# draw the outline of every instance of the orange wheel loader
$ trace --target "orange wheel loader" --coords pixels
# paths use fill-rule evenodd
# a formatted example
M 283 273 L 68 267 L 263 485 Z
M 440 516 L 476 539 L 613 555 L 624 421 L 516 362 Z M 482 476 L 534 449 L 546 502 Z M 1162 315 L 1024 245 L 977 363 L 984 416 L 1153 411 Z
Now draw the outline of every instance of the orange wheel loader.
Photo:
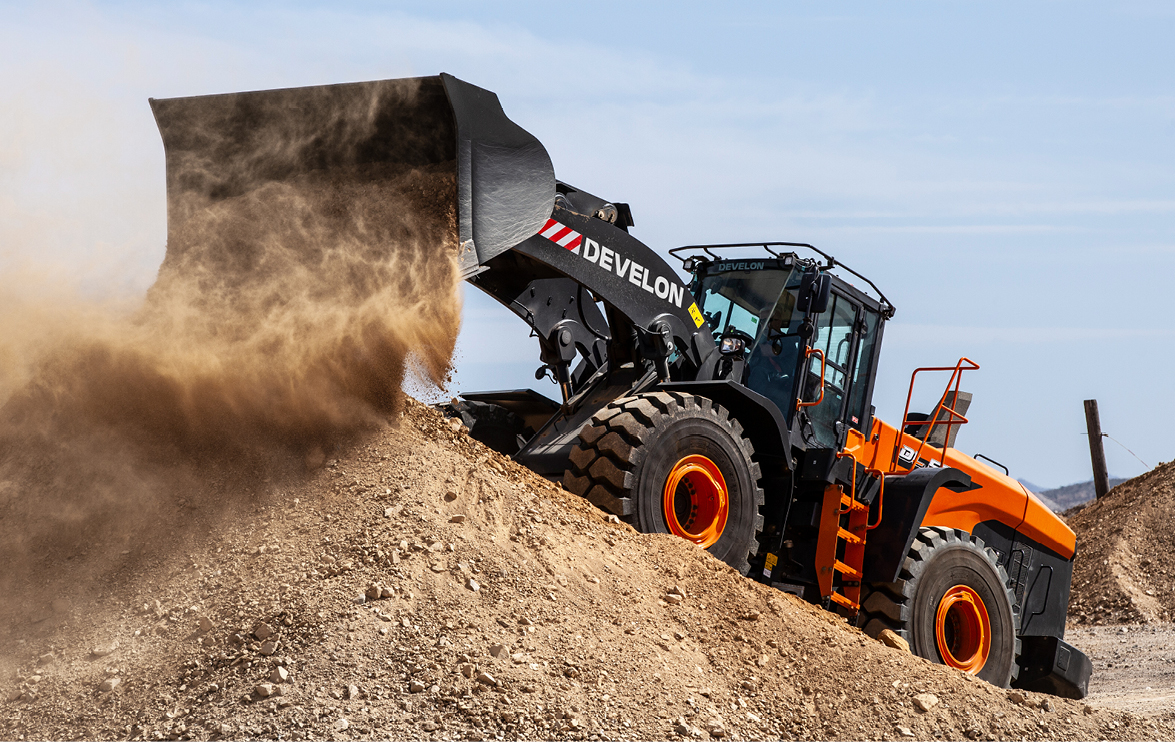
M 559 390 L 556 400 L 527 389 L 462 394 L 446 411 L 465 420 L 473 436 L 645 532 L 677 534 L 750 577 L 844 614 L 873 637 L 888 629 L 907 640 L 914 654 L 991 682 L 1079 698 L 1086 694 L 1091 662 L 1063 639 L 1075 546 L 1075 534 L 1000 466 L 964 454 L 953 446 L 970 398 L 960 386 L 963 374 L 979 367 L 967 359 L 940 369 L 917 369 L 949 379 L 933 410 L 905 411 L 897 426 L 876 418 L 872 398 L 885 325 L 896 309 L 871 281 L 811 245 L 778 241 L 681 247 L 667 251 L 681 262 L 686 278 L 630 232 L 635 224 L 629 205 L 600 198 L 558 179 L 543 144 L 505 116 L 496 94 L 444 74 L 433 77 L 151 101 L 164 143 L 168 171 L 169 247 L 194 212 L 272 182 L 320 172 L 337 179 L 363 172 L 367 189 L 380 187 L 380 173 L 413 168 L 449 168 L 456 182 L 456 263 L 464 278 L 514 312 L 538 338 L 538 378 L 549 377 Z

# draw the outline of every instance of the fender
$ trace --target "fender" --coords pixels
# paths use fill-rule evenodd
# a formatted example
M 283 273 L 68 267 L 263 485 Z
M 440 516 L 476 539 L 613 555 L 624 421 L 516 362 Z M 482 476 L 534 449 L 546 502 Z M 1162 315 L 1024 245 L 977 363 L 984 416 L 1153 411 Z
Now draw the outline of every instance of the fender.
M 932 500 L 939 489 L 945 488 L 959 492 L 966 491 L 972 488 L 971 478 L 964 472 L 951 468 L 924 467 L 906 474 L 886 477 L 884 495 L 880 502 L 882 517 L 878 527 L 869 533 L 866 539 L 862 579 L 867 582 L 892 582 L 896 580 Z M 875 501 L 871 518 L 875 518 L 879 501 Z

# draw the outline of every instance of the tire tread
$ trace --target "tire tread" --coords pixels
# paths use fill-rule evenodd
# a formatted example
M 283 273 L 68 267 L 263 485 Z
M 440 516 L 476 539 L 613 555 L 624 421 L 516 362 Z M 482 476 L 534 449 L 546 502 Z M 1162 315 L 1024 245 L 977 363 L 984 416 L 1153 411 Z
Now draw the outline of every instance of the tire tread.
M 1011 682 L 1018 677 L 1021 642 L 1019 637 L 1020 618 L 1010 580 L 1004 568 L 998 564 L 995 552 L 986 546 L 982 540 L 964 531 L 936 526 L 922 528 L 914 540 L 895 582 L 862 584 L 861 606 L 856 624 L 874 639 L 884 629 L 889 628 L 913 645 L 910 627 L 913 621 L 913 603 L 919 580 L 931 559 L 941 549 L 962 543 L 968 543 L 987 560 L 1002 582 L 1008 602 L 1012 609 L 1013 630 L 1015 634 L 1011 672 Z
M 706 418 L 727 430 L 750 464 L 748 475 L 753 484 L 752 501 L 759 510 L 765 504 L 765 494 L 761 484 L 762 470 L 755 458 L 754 446 L 744 433 L 743 426 L 722 406 L 705 397 L 675 391 L 649 393 L 617 399 L 593 416 L 589 423 L 581 432 L 563 477 L 564 489 L 599 503 L 605 501 L 599 494 L 606 493 L 618 500 L 631 497 L 631 489 L 636 485 L 634 472 L 640 467 L 644 453 L 641 449 L 657 437 L 659 429 L 682 416 Z M 749 561 L 759 550 L 764 518 L 759 511 L 752 520 L 755 533 L 747 552 L 733 566 L 745 575 L 750 569 Z M 638 514 L 616 514 L 631 525 L 638 526 Z

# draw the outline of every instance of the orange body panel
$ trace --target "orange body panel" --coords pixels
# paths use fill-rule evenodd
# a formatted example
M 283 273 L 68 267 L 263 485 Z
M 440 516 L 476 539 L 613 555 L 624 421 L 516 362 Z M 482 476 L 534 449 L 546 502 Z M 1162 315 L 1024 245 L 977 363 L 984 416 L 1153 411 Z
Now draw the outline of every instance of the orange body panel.
M 913 466 L 898 462 L 898 454 L 903 450 L 910 452 L 915 460 L 957 469 L 969 475 L 978 488 L 960 494 L 943 488 L 935 495 L 921 525 L 954 528 L 971 533 L 977 524 L 986 521 L 998 521 L 1068 559 L 1074 555 L 1076 543 L 1075 534 L 1064 522 L 1027 491 L 1018 481 L 952 448 L 940 449 L 900 431 L 875 417 L 869 438 L 851 429 L 844 451 L 865 467 L 893 474 L 907 473 Z

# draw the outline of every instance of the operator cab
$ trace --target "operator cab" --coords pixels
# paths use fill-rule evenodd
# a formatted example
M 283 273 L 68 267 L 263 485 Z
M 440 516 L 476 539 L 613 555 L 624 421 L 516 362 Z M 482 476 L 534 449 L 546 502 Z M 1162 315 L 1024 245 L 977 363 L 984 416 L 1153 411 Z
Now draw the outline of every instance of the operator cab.
M 672 250 L 701 249 L 707 256 L 693 256 L 682 261 L 694 277 L 689 287 L 723 354 L 715 376 L 738 382 L 773 401 L 807 446 L 840 450 L 850 427 L 866 433 L 872 421 L 871 401 L 884 321 L 893 315 L 893 308 L 879 291 L 876 299 L 829 271 L 842 265 L 811 247 L 794 243 L 758 243 L 750 245 L 691 246 Z M 780 245 L 808 247 L 828 259 L 826 263 L 771 249 Z M 764 257 L 727 258 L 730 248 L 758 247 L 767 253 Z

